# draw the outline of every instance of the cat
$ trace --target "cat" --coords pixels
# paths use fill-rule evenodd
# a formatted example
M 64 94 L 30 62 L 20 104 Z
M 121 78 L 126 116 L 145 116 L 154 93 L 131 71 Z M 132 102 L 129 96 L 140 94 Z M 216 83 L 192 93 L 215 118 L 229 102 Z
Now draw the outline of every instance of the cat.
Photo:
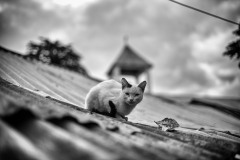
M 129 84 L 127 80 L 123 77 L 120 83 L 114 80 L 107 80 L 100 83 L 92 88 L 87 95 L 85 101 L 85 108 L 91 111 L 91 112 L 95 112 L 119 119 L 123 119 L 127 120 L 127 119 L 126 115 L 130 114 L 132 110 L 136 107 L 137 104 L 141 102 L 143 98 L 143 94 L 147 83 L 146 81 L 141 82 L 139 85 L 133 85 Z

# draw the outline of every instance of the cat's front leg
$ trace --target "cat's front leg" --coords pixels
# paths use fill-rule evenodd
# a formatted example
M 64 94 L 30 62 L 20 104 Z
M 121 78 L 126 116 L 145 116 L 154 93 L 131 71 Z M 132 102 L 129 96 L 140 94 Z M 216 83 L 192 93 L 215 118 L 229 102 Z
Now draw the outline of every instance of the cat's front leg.
M 124 120 L 127 121 L 129 119 L 127 117 L 119 115 L 119 113 L 118 115 L 117 113 L 115 117 L 120 120 Z

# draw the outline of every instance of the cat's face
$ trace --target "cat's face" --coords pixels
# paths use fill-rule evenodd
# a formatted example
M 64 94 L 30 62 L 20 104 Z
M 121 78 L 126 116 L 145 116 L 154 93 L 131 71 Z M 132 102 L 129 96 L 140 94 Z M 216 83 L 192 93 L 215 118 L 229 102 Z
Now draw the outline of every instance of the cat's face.
M 127 82 L 126 79 L 123 78 L 122 81 L 122 86 L 123 98 L 125 102 L 126 103 L 130 105 L 135 105 L 142 101 L 143 97 L 144 90 L 146 85 L 146 81 L 143 82 L 138 85 L 132 85 Z

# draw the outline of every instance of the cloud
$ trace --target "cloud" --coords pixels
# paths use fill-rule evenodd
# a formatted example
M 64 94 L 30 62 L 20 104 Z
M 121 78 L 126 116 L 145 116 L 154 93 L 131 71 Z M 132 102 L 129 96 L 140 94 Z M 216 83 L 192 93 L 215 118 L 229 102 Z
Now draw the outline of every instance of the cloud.
M 237 28 L 234 25 L 202 14 L 175 4 L 169 1 L 145 0 L 127 0 L 123 1 L 111 0 L 96 0 L 86 3 L 77 3 L 78 1 L 72 2 L 63 0 L 59 1 L 31 0 L 4 0 L 0 2 L 0 44 L 10 48 L 21 52 L 25 51 L 26 43 L 32 40 L 36 40 L 38 36 L 45 36 L 55 39 L 59 39 L 66 43 L 71 43 L 83 56 L 83 63 L 92 75 L 102 78 L 106 78 L 105 74 L 111 65 L 119 55 L 123 47 L 122 38 L 125 34 L 130 37 L 129 43 L 136 52 L 153 64 L 152 75 L 152 84 L 154 92 L 186 93 L 215 94 L 228 95 L 229 92 L 234 93 L 230 95 L 240 96 L 238 90 L 240 85 L 239 82 L 238 69 L 236 63 L 222 56 L 225 46 L 234 39 L 231 32 Z M 234 21 L 239 21 L 240 16 L 240 1 L 236 1 L 214 0 L 210 1 L 206 0 L 199 1 L 195 0 L 179 0 L 179 1 Z M 232 76 L 237 77 L 230 80 Z
M 26 43 L 30 40 L 35 40 L 40 36 L 52 36 L 57 38 L 67 38 L 63 37 L 65 28 L 72 24 L 68 20 L 72 17 L 72 12 L 67 8 L 62 8 L 58 6 L 55 6 L 54 10 L 46 10 L 43 5 L 42 5 L 36 1 L 22 0 L 12 0 L 8 1 L 4 0 L 0 2 L 0 6 L 3 6 L 4 9 L 0 12 L 0 43 L 15 50 L 22 52 L 25 50 Z M 60 36 L 58 37 L 58 33 Z M 62 39 L 60 40 L 66 40 Z

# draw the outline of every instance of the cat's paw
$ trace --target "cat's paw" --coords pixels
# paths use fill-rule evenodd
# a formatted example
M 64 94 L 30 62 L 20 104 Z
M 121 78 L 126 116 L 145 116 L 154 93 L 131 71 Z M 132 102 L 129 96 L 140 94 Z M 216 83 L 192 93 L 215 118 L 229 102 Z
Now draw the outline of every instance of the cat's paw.
M 123 119 L 126 119 L 124 120 L 128 121 L 128 117 L 123 117 Z
M 128 117 L 122 116 L 118 114 L 116 114 L 116 118 L 120 120 L 123 120 L 128 121 Z
M 124 118 L 119 116 L 120 117 L 116 117 L 116 119 L 121 120 L 127 120 L 125 119 Z
M 123 120 L 128 121 L 128 117 L 123 116 L 122 115 L 120 119 Z

